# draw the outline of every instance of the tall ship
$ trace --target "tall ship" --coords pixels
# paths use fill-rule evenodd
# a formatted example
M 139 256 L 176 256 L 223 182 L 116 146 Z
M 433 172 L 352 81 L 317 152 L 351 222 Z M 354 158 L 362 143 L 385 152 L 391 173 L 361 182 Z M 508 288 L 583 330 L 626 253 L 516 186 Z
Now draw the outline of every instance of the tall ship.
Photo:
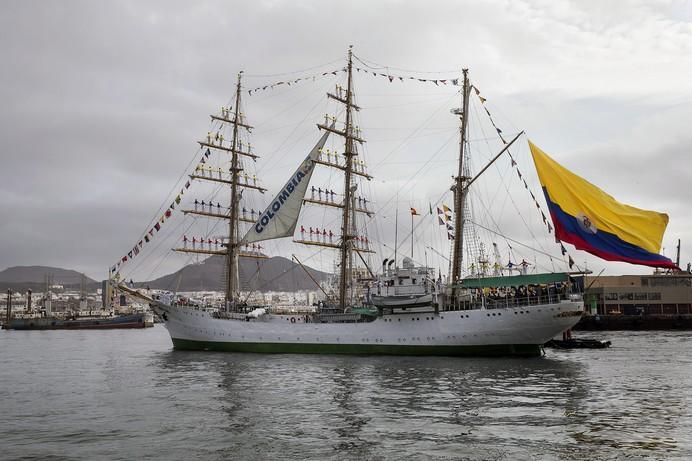
M 327 93 L 329 99 L 340 106 L 339 117 L 327 115 L 317 125 L 322 135 L 263 211 L 249 214 L 242 204 L 247 191 L 266 192 L 244 172 L 247 164 L 258 158 L 240 136 L 251 128 L 242 113 L 243 73 L 238 74 L 234 103 L 211 117 L 227 130 L 226 136 L 210 132 L 200 144 L 208 158 L 211 150 L 230 156 L 230 169 L 216 173 L 194 173 L 190 179 L 214 182 L 224 189 L 229 205 L 203 203 L 183 212 L 201 214 L 226 222 L 227 234 L 219 239 L 184 239 L 180 252 L 224 256 L 224 304 L 214 307 L 196 305 L 172 292 L 153 293 L 120 283 L 116 274 L 111 281 L 122 291 L 145 300 L 164 321 L 175 349 L 272 353 L 378 354 L 468 356 L 539 356 L 545 342 L 576 324 L 584 313 L 582 272 L 530 273 L 519 263 L 515 274 L 506 267 L 492 270 L 487 255 L 472 261 L 465 260 L 463 248 L 468 216 L 467 194 L 480 175 L 515 143 L 522 133 L 510 140 L 492 160 L 473 177 L 469 171 L 468 150 L 469 100 L 472 90 L 466 69 L 459 80 L 461 107 L 452 111 L 459 119 L 459 153 L 451 187 L 454 203 L 448 215 L 451 246 L 448 275 L 405 257 L 399 266 L 398 257 L 384 259 L 380 268 L 366 262 L 374 250 L 361 222 L 364 218 L 372 219 L 375 209 L 362 194 L 357 181 L 371 179 L 360 156 L 364 140 L 360 129 L 354 122 L 354 114 L 361 110 L 353 91 L 354 56 L 350 47 L 344 70 L 347 84 Z M 289 238 L 302 244 L 333 252 L 336 260 L 333 289 L 325 292 L 325 299 L 310 310 L 286 312 L 268 305 L 254 305 L 241 295 L 238 258 L 265 257 L 261 242 Z M 299 225 L 301 210 L 308 206 L 324 207 L 338 214 L 339 232 Z M 314 170 L 327 167 L 343 177 L 340 190 L 323 189 L 310 182 Z M 560 210 L 550 213 L 557 233 L 569 243 L 572 230 L 556 218 Z M 324 147 L 329 135 L 343 139 L 341 152 L 331 152 Z

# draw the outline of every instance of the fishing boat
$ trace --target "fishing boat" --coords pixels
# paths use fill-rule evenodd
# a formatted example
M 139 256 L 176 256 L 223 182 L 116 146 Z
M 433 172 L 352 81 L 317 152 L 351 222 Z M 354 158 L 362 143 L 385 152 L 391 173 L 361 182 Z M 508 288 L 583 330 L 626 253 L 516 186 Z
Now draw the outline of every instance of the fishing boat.
M 230 129 L 231 134 L 229 143 L 210 133 L 200 145 L 208 151 L 222 151 L 231 156 L 231 166 L 227 176 L 191 175 L 194 180 L 213 181 L 229 189 L 230 204 L 223 213 L 208 208 L 184 211 L 228 221 L 228 233 L 221 243 L 203 242 L 175 249 L 182 252 L 225 256 L 225 304 L 216 308 L 193 306 L 171 293 L 152 294 L 120 284 L 118 289 L 145 300 L 164 321 L 175 349 L 271 353 L 383 354 L 467 356 L 539 356 L 542 352 L 542 345 L 579 321 L 584 310 L 578 273 L 521 274 L 508 276 L 490 276 L 480 272 L 468 277 L 461 277 L 465 262 L 462 253 L 467 193 L 478 177 L 469 175 L 466 149 L 469 99 L 472 89 L 465 69 L 461 81 L 461 108 L 455 111 L 460 121 L 459 159 L 453 184 L 455 233 L 449 274 L 444 281 L 441 274 L 405 258 L 400 268 L 395 261 L 383 263 L 382 272 L 375 274 L 365 262 L 364 256 L 373 253 L 369 240 L 355 223 L 360 215 L 371 216 L 373 211 L 367 200 L 361 197 L 354 179 L 371 180 L 359 157 L 359 145 L 365 142 L 353 120 L 354 112 L 358 112 L 353 84 L 353 53 L 349 48 L 346 66 L 346 87 L 338 86 L 326 96 L 342 107 L 341 118 L 327 116 L 317 125 L 323 134 L 263 211 L 249 219 L 241 209 L 241 190 L 253 189 L 262 192 L 266 190 L 241 178 L 245 162 L 259 158 L 241 146 L 240 132 L 250 129 L 241 111 L 242 73 L 238 75 L 233 109 L 225 109 L 211 118 Z M 262 241 L 291 237 L 296 242 L 335 251 L 337 255 L 336 290 L 314 309 L 297 312 L 273 310 L 271 306 L 252 305 L 241 297 L 238 276 L 238 259 L 244 257 L 267 257 L 256 249 Z M 306 205 L 328 207 L 340 214 L 340 236 L 316 228 L 316 237 L 301 226 L 299 237 L 296 230 L 301 210 Z M 338 192 L 309 189 L 311 176 L 317 167 L 330 168 L 343 176 L 343 189 Z M 329 135 L 343 138 L 343 153 L 325 156 L 324 146 Z M 520 132 L 494 157 L 494 162 L 521 136 Z M 250 226 L 243 234 L 239 228 L 244 221 Z

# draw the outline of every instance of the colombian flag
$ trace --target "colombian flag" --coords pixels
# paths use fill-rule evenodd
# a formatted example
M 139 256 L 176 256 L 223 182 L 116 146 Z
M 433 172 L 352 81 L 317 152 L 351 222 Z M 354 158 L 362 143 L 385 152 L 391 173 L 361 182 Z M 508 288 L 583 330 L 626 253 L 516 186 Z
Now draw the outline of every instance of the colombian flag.
M 678 268 L 671 260 L 659 254 L 661 243 L 668 221 L 668 216 L 663 213 L 639 209 L 619 202 L 597 187 L 566 169 L 529 141 L 529 145 L 554 226 L 556 239 L 573 244 L 577 249 L 586 251 L 606 260 L 623 262 L 654 267 Z

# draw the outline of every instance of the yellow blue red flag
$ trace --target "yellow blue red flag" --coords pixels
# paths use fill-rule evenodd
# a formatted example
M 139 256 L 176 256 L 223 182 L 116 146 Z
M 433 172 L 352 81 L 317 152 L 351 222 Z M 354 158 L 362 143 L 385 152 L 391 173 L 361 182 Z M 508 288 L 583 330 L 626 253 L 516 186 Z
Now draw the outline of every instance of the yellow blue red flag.
M 668 223 L 668 216 L 664 213 L 645 210 L 621 203 L 602 190 L 563 167 L 530 141 L 529 145 L 554 226 L 556 239 L 573 244 L 577 249 L 586 251 L 606 260 L 623 262 L 654 267 L 678 268 L 671 260 L 659 254 L 663 235 Z

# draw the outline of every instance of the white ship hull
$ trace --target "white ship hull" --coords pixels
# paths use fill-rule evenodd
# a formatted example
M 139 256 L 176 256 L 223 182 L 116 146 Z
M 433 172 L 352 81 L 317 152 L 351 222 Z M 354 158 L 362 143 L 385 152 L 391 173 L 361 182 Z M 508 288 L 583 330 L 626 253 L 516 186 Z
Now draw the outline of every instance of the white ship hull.
M 435 355 L 519 355 L 528 356 L 539 355 L 543 344 L 561 332 L 574 326 L 579 320 L 583 311 L 583 303 L 579 301 L 563 301 L 559 303 L 507 308 L 436 312 L 417 312 L 383 315 L 370 322 L 346 323 L 310 323 L 307 316 L 284 314 L 267 314 L 258 318 L 244 319 L 231 319 L 217 318 L 207 311 L 188 307 L 171 306 L 156 302 L 152 306 L 163 318 L 176 349 L 274 353 L 329 353 L 358 354 Z

